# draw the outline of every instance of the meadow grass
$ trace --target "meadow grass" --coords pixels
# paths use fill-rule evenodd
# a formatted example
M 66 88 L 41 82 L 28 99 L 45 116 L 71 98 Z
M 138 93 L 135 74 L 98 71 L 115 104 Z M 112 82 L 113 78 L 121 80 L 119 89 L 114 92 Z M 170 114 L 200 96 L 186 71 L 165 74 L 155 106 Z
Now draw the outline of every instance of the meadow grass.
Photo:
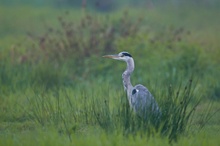
M 95 145 L 99 146 L 104 145 L 110 146 L 114 145 L 118 146 L 123 145 L 148 145 L 163 145 L 168 146 L 170 145 L 167 139 L 165 138 L 158 137 L 156 136 L 147 138 L 140 135 L 129 137 L 125 137 L 121 135 L 116 134 L 108 135 L 102 132 L 99 132 L 93 133 L 89 135 L 85 134 L 86 135 L 80 135 L 76 134 L 72 135 L 72 141 L 71 141 L 66 137 L 59 134 L 54 130 L 52 129 L 47 129 L 46 131 L 44 130 L 33 130 L 32 132 L 28 132 L 18 133 L 20 134 L 14 133 L 15 134 L 1 136 L 0 144 L 7 145 L 46 145 L 83 145 L 81 146 L 88 145 Z M 178 146 L 188 145 L 189 146 L 204 146 L 208 145 L 217 146 L 219 142 L 218 137 L 217 135 L 210 137 L 210 136 L 203 133 L 201 133 L 197 135 L 193 135 L 181 138 L 178 143 L 174 143 L 173 145 Z
M 122 12 L 115 12 L 108 17 L 98 14 L 82 12 L 82 15 L 78 15 L 79 10 L 62 13 L 56 21 L 56 16 L 60 11 L 49 8 L 38 9 L 26 7 L 23 12 L 21 7 L 8 9 L 3 7 L 0 11 L 8 13 L 8 17 L 0 17 L 5 24 L 0 26 L 2 31 L 0 49 L 0 138 L 0 145 L 147 145 L 219 145 L 218 137 L 220 128 L 219 113 L 219 61 L 218 54 L 220 53 L 216 41 L 211 50 L 207 49 L 212 38 L 205 39 L 202 37 L 198 40 L 205 40 L 205 46 L 200 45 L 194 37 L 200 33 L 195 29 L 191 30 L 194 34 L 188 35 L 188 27 L 179 28 L 179 16 L 167 17 L 172 13 L 168 11 L 160 15 L 162 10 L 149 10 L 145 17 L 136 18 L 142 11 L 133 10 Z M 106 53 L 117 53 L 124 50 L 130 52 L 135 60 L 136 68 L 132 76 L 132 84 L 139 83 L 147 86 L 157 101 L 163 113 L 159 123 L 153 118 L 146 121 L 135 115 L 130 109 L 122 87 L 121 74 L 125 67 L 124 63 L 105 60 L 100 57 Z M 31 35 L 25 33 L 27 25 L 36 26 L 37 31 L 31 31 Z M 160 17 L 166 26 L 173 23 L 174 27 L 155 26 Z M 45 27 L 41 19 L 42 14 L 50 21 Z M 71 35 L 58 35 L 54 32 L 61 30 L 65 34 L 74 31 Z M 17 16 L 15 21 L 21 21 L 15 27 L 10 18 Z M 25 17 L 19 20 L 19 16 L 30 11 Z M 29 17 L 37 23 L 26 22 Z M 188 13 L 195 17 L 196 13 L 189 11 Z M 208 28 L 203 32 L 211 33 Z M 109 28 L 116 28 L 111 30 L 109 35 Z M 101 40 L 102 43 L 93 43 Z M 210 12 L 205 15 L 214 14 Z M 85 39 L 80 41 L 80 37 Z M 47 40 L 42 43 L 42 39 Z M 106 51 L 104 47 L 109 47 Z M 20 12 L 15 14 L 11 12 Z M 153 31 L 148 29 L 157 29 Z M 215 23 L 211 24 L 216 27 Z
M 198 106 L 204 106 L 204 103 L 197 105 L 196 96 L 192 95 L 186 91 L 186 87 L 171 89 L 161 89 L 161 92 L 154 93 L 155 97 L 158 102 L 162 112 L 162 119 L 160 124 L 155 127 L 154 123 L 149 123 L 149 121 L 143 121 L 131 111 L 124 93 L 120 90 L 110 85 L 101 84 L 99 86 L 91 84 L 82 86 L 75 89 L 73 87 L 57 88 L 48 89 L 44 87 L 39 88 L 28 88 L 19 93 L 6 95 L 2 95 L 1 108 L 1 140 L 3 144 L 13 145 L 24 138 L 24 141 L 18 144 L 27 145 L 32 142 L 34 137 L 36 144 L 44 145 L 45 144 L 52 145 L 56 143 L 57 145 L 64 144 L 69 144 L 86 145 L 92 143 L 99 145 L 107 143 L 110 145 L 119 145 L 127 139 L 132 143 L 136 143 L 144 144 L 148 143 L 156 145 L 166 141 L 167 145 L 174 140 L 177 145 L 186 136 L 191 137 L 193 145 L 194 140 L 191 135 L 203 135 L 211 136 L 205 131 L 209 129 L 219 130 L 217 115 L 212 115 L 206 119 L 205 114 L 209 115 L 217 110 L 214 109 L 210 110 L 202 110 Z M 212 143 L 213 139 L 206 141 L 202 138 L 201 142 L 198 141 L 198 145 L 205 143 Z M 54 141 L 52 137 L 61 137 Z M 215 123 L 208 124 L 211 120 Z M 86 87 L 91 87 L 85 91 Z M 178 91 L 180 95 L 175 95 Z M 105 138 L 100 141 L 100 137 Z M 184 143 L 189 142 L 185 139 Z M 82 136 L 84 140 L 80 140 Z M 46 137 L 41 135 L 47 135 Z M 195 120 L 195 115 L 197 115 Z M 201 133 L 201 128 L 203 129 Z

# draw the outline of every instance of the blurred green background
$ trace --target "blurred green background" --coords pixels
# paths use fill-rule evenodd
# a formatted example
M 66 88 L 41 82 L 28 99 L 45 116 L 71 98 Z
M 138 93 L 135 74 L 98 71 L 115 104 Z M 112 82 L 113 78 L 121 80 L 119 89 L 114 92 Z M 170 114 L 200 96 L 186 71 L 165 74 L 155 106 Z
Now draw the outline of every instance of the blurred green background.
M 99 137 L 94 130 L 98 123 L 94 124 L 92 118 L 83 124 L 79 122 L 86 117 L 78 113 L 77 108 L 84 108 L 92 106 L 92 102 L 84 103 L 84 95 L 99 100 L 109 97 L 109 105 L 113 111 L 117 101 L 123 93 L 121 74 L 125 68 L 125 63 L 112 60 L 104 59 L 100 56 L 108 54 L 115 54 L 125 50 L 131 53 L 135 61 L 135 70 L 131 78 L 133 84 L 140 83 L 147 86 L 162 107 L 163 101 L 163 92 L 173 85 L 175 92 L 181 84 L 183 86 L 193 79 L 195 96 L 191 99 L 190 104 L 194 104 L 198 99 L 202 99 L 191 122 L 192 129 L 204 128 L 203 133 L 198 135 L 198 145 L 206 145 L 220 142 L 216 137 L 220 132 L 219 104 L 220 94 L 220 41 L 220 0 L 187 0 L 183 1 L 177 0 L 98 0 L 12 0 L 0 0 L 0 138 L 0 145 L 16 145 L 16 139 L 25 139 L 27 143 L 20 143 L 20 145 L 32 145 L 31 139 L 36 135 L 40 135 L 37 144 L 42 145 L 48 141 L 49 145 L 54 145 L 52 138 L 44 139 L 44 129 L 49 133 L 57 137 L 57 144 L 71 144 L 66 137 L 59 137 L 57 131 L 65 129 L 66 133 L 80 144 L 86 145 L 91 142 L 97 145 L 101 145 L 110 141 L 110 145 L 114 145 L 114 141 L 118 139 L 117 146 L 126 141 L 118 134 L 109 136 L 104 134 L 102 143 L 96 144 L 95 140 Z M 71 102 L 64 102 L 63 105 L 56 106 L 58 91 L 61 99 L 71 99 L 76 108 L 71 108 L 71 114 L 68 108 L 64 108 Z M 89 136 L 93 135 L 93 139 L 87 138 L 84 144 L 76 135 L 85 133 Z M 155 146 L 167 140 L 160 137 L 157 144 L 152 137 L 148 143 Z M 52 117 L 61 111 L 61 123 L 55 124 L 57 119 Z M 178 145 L 187 144 L 187 138 L 183 135 Z M 144 145 L 147 141 L 139 139 L 139 143 Z M 49 108 L 45 108 L 43 103 L 47 103 Z M 71 119 L 78 114 L 77 119 Z M 70 128 L 64 126 L 67 122 Z M 36 129 L 43 129 L 42 131 L 36 131 Z M 50 121 L 54 122 L 52 127 Z M 25 138 L 26 134 L 30 137 Z M 19 135 L 22 131 L 24 134 Z M 207 141 L 211 137 L 213 138 Z

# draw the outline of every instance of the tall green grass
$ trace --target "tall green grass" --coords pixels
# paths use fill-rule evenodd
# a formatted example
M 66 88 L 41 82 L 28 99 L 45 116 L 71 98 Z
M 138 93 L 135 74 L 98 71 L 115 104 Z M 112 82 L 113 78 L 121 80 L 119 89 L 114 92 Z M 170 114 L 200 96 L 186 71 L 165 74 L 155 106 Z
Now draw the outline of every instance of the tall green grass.
M 91 127 L 96 127 L 101 130 L 103 130 L 107 133 L 118 133 L 126 136 L 141 134 L 152 136 L 153 135 L 159 135 L 163 137 L 167 137 L 171 141 L 177 140 L 180 135 L 186 133 L 194 112 L 200 100 L 194 95 L 193 91 L 192 82 L 190 81 L 184 88 L 180 86 L 178 87 L 169 87 L 161 88 L 159 94 L 155 92 L 155 97 L 158 102 L 161 109 L 162 115 L 158 117 L 151 116 L 147 119 L 143 119 L 135 114 L 130 108 L 125 94 L 121 91 L 115 91 L 108 86 L 104 85 L 101 88 L 96 85 L 89 89 L 90 86 L 84 86 L 86 90 L 78 89 L 72 90 L 72 88 L 59 88 L 55 87 L 49 90 L 44 87 L 35 89 L 27 94 L 22 95 L 25 97 L 18 97 L 24 101 L 19 102 L 17 108 L 22 114 L 20 118 L 25 118 L 25 119 L 43 127 L 54 127 L 59 132 L 65 135 L 67 134 L 71 140 L 71 135 L 77 132 L 81 133 L 81 129 Z M 27 105 L 20 105 L 25 101 Z

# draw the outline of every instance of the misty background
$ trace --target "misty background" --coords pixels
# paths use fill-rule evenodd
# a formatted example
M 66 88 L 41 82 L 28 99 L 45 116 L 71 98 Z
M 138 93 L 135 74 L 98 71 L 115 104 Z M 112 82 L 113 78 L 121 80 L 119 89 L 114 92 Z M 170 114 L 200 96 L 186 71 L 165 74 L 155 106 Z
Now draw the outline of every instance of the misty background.
M 2 5 L 13 6 L 18 5 L 22 5 L 43 6 L 48 6 L 60 8 L 69 7 L 73 7 L 71 8 L 78 7 L 82 7 L 80 6 L 85 5 L 89 8 L 91 8 L 100 11 L 112 11 L 127 6 L 137 7 L 141 7 L 152 8 L 160 6 L 178 7 L 187 6 L 191 6 L 209 8 L 218 8 L 220 5 L 220 1 L 218 0 L 183 0 L 185 1 L 179 0 L 129 0 L 80 0 L 30 0 L 9 0 L 11 1 L 5 0 L 1 0 L 0 3 Z

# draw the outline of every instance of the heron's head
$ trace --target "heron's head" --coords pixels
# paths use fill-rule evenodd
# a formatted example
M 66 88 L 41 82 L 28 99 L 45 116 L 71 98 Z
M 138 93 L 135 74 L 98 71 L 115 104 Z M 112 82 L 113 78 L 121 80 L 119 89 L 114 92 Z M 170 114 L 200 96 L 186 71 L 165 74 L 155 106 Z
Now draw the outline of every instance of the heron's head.
M 132 56 L 127 52 L 120 52 L 119 54 L 113 55 L 106 55 L 102 57 L 108 58 L 112 58 L 113 59 L 125 61 L 125 62 L 132 58 Z

